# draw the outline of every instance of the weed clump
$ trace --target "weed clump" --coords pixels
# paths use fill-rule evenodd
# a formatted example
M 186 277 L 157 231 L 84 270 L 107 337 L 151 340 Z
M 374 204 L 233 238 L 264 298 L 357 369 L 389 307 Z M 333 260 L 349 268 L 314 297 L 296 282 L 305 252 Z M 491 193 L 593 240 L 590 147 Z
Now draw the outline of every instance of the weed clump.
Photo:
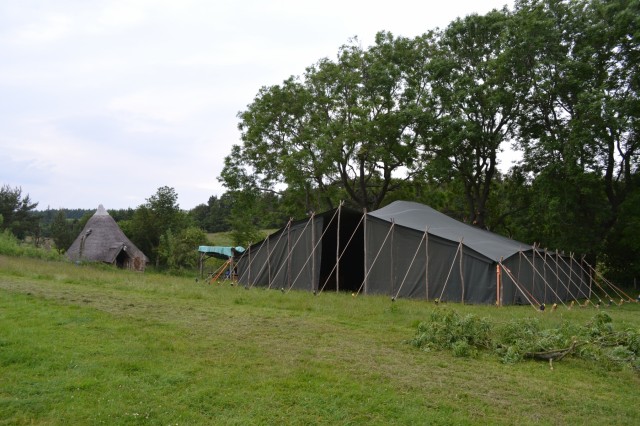
M 457 357 L 474 357 L 482 350 L 494 353 L 502 362 L 511 364 L 519 362 L 526 358 L 549 359 L 561 359 L 568 356 L 594 362 L 609 370 L 622 368 L 628 366 L 640 372 L 640 330 L 630 329 L 616 330 L 611 317 L 606 312 L 599 312 L 583 326 L 564 321 L 558 327 L 544 328 L 537 318 L 515 319 L 501 325 L 493 325 L 486 319 L 471 315 L 462 316 L 453 310 L 433 310 L 429 316 L 429 320 L 418 323 L 415 337 L 407 341 L 412 345 L 425 351 L 442 350 L 449 350 Z
M 429 320 L 418 324 L 416 337 L 409 342 L 413 345 L 427 351 L 431 350 L 448 349 L 452 350 L 455 356 L 465 357 L 477 355 L 478 349 L 483 348 L 487 349 L 491 347 L 491 325 L 487 320 L 471 314 L 463 316 L 452 310 L 435 310 L 431 312 Z

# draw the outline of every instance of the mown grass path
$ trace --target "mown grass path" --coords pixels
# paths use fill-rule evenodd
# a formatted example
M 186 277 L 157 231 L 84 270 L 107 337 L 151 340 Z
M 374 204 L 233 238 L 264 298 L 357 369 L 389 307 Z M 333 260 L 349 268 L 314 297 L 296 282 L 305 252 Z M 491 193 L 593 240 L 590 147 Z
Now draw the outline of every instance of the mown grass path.
M 456 358 L 447 352 L 422 352 L 403 342 L 415 334 L 415 325 L 433 309 L 443 308 L 423 301 L 401 300 L 392 303 L 388 298 L 324 293 L 314 297 L 311 293 L 239 288 L 226 285 L 208 285 L 189 279 L 33 260 L 0 257 L 0 424 L 295 424 L 640 424 L 640 376 L 629 369 L 610 371 L 580 360 L 568 359 L 556 364 L 552 372 L 546 363 L 530 361 L 506 366 L 491 354 L 482 354 L 477 358 Z M 550 323 L 566 320 L 584 322 L 595 313 L 589 309 L 540 314 L 528 307 L 502 308 L 452 305 L 445 307 L 488 317 L 497 322 L 516 317 L 537 316 Z M 629 305 L 608 311 L 614 320 L 633 327 L 639 327 L 640 306 Z

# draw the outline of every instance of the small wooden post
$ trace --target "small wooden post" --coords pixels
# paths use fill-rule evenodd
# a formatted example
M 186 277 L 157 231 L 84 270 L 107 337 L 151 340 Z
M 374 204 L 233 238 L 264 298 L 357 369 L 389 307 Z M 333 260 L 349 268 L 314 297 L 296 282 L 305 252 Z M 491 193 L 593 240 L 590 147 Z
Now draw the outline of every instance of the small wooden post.
M 393 217 L 391 220 L 391 230 L 390 253 L 390 260 L 391 264 L 390 271 L 391 293 L 392 296 L 395 292 L 395 272 L 394 267 L 395 269 L 394 260 L 394 243 L 395 225 L 394 227 L 395 220 Z
M 465 296 L 465 286 L 463 270 L 463 239 L 461 239 L 460 242 L 460 248 L 459 269 L 461 284 L 461 300 L 462 304 L 464 304 Z
M 428 233 L 429 228 L 427 225 L 425 232 L 425 258 L 426 256 L 425 263 L 425 275 L 426 295 L 426 299 L 428 302 L 429 298 L 429 275 L 428 277 L 429 269 L 429 257 L 428 244 L 429 240 Z
M 367 232 L 367 212 L 366 207 L 363 211 L 364 218 L 363 216 L 364 225 L 363 223 L 364 241 L 364 294 L 367 294 L 368 290 L 368 276 L 367 272 L 368 268 L 368 256 L 367 243 L 368 239 Z
M 500 307 L 502 306 L 501 295 L 501 288 L 502 284 L 501 275 L 501 263 L 496 264 L 496 306 Z
M 199 258 L 199 267 L 200 277 L 202 280 L 203 276 L 204 264 L 203 259 L 204 253 L 201 252 Z
M 340 292 L 339 291 L 340 264 L 340 241 L 341 209 L 344 201 L 341 201 L 338 208 L 338 221 L 337 225 L 336 246 L 336 293 Z
M 316 276 L 315 272 L 316 268 L 315 255 L 316 238 L 315 231 L 315 212 L 313 212 L 311 217 L 312 237 L 311 245 L 312 269 L 311 284 L 312 288 L 311 290 L 315 292 L 316 290 L 315 276 Z
M 287 234 L 287 279 L 286 284 L 288 290 L 291 286 L 291 267 L 292 269 L 291 260 L 291 235 L 290 228 L 292 227 L 288 227 Z M 291 217 L 290 222 L 292 219 Z

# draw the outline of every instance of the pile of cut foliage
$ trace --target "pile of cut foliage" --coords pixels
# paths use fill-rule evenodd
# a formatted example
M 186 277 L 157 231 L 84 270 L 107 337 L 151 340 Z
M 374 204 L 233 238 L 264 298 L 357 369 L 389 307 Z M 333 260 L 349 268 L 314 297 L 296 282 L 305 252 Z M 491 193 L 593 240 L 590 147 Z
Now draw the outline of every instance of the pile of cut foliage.
M 420 323 L 417 328 L 417 335 L 407 342 L 425 351 L 438 350 L 451 350 L 454 355 L 460 357 L 477 356 L 481 350 L 494 352 L 505 363 L 515 363 L 527 358 L 558 360 L 566 356 L 583 359 L 602 365 L 608 369 L 618 369 L 627 366 L 640 372 L 640 329 L 630 329 L 616 330 L 611 317 L 606 312 L 599 312 L 584 325 L 573 324 L 564 320 L 558 327 L 544 328 L 537 318 L 516 319 L 500 325 L 494 325 L 484 318 L 469 314 L 463 316 L 450 309 L 436 309 L 431 312 L 428 320 Z

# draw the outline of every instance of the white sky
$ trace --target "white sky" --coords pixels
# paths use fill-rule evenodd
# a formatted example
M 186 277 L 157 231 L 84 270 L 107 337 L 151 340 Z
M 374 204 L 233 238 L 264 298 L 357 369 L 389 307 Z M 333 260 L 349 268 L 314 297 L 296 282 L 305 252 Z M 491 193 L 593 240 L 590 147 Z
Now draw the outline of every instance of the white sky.
M 190 209 L 225 191 L 217 180 L 232 145 L 240 143 L 237 113 L 250 104 L 261 86 L 278 84 L 292 75 L 301 75 L 306 67 L 325 57 L 335 59 L 339 47 L 356 35 L 365 48 L 372 44 L 377 31 L 390 31 L 396 36 L 414 37 L 436 27 L 443 28 L 455 18 L 513 5 L 513 0 L 407 0 L 383 1 L 374 0 L 274 1 L 242 0 L 0 0 L 0 185 L 18 186 L 43 208 L 95 208 L 102 203 L 108 210 L 140 206 L 163 185 L 175 188 L 181 209 Z

